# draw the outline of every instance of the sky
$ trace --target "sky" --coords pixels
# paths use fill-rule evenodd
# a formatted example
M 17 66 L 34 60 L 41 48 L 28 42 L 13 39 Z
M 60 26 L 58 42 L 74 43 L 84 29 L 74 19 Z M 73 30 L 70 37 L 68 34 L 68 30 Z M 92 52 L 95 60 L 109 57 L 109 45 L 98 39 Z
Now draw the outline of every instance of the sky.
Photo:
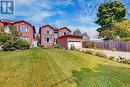
M 48 24 L 52 25 L 54 27 L 60 28 L 65 26 L 69 28 L 73 31 L 76 29 L 80 29 L 83 32 L 87 32 L 90 37 L 96 37 L 97 34 L 96 29 L 101 26 L 97 26 L 99 25 L 95 24 L 96 18 L 97 20 L 96 15 L 97 11 L 100 4 L 106 1 L 114 1 L 112 0 L 15 0 L 15 13 L 12 15 L 1 15 L 0 13 L 0 19 L 12 20 L 16 21 L 19 20 L 25 20 L 35 26 L 37 31 L 38 31 L 41 26 Z M 130 0 L 121 0 L 119 1 L 123 2 L 128 10 L 128 12 L 126 16 L 129 20 L 130 18 Z

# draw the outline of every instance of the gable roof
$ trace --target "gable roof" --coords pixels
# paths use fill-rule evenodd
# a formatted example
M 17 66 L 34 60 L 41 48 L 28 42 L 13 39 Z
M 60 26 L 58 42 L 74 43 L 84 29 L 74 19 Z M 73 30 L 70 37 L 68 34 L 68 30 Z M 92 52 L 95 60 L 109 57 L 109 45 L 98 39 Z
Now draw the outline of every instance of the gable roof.
M 13 25 L 13 22 L 9 21 L 0 20 L 0 23 L 3 23 L 4 26 L 9 25 Z
M 49 25 L 45 25 L 41 27 L 40 26 L 39 33 L 41 33 L 41 29 L 45 27 L 50 27 L 52 29 L 56 29 L 54 28 L 48 24 Z
M 71 32 L 71 30 L 70 29 L 66 27 L 63 27 L 58 30 L 66 29 Z
M 14 22 L 14 24 L 23 23 L 21 22 L 25 23 L 33 28 L 34 33 L 36 33 L 35 27 L 31 24 L 23 20 L 18 21 Z
M 41 32 L 41 28 L 48 27 L 52 28 L 54 31 L 54 32 L 58 32 L 59 30 L 66 29 L 71 32 L 71 30 L 69 28 L 65 27 L 60 28 L 60 29 L 52 27 L 53 26 L 47 25 L 43 25 L 45 26 L 40 27 L 39 31 L 39 35 Z
M 23 22 L 32 27 L 34 32 L 35 33 L 36 33 L 35 28 L 33 25 L 23 20 L 17 21 L 13 22 L 15 21 L 5 20 L 0 20 L 0 22 L 4 24 L 4 26 L 8 25 L 12 25 Z

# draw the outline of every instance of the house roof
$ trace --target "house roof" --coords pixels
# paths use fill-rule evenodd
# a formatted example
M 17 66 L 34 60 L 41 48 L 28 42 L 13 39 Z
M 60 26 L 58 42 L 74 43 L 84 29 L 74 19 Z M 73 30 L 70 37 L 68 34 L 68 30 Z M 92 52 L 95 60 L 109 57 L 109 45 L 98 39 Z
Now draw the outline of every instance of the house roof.
M 71 32 L 71 30 L 66 27 L 63 27 L 59 29 L 57 28 L 55 28 L 49 25 L 45 25 L 41 27 L 40 26 L 39 33 L 41 33 L 41 28 L 47 27 L 47 26 L 53 29 L 55 31 L 53 32 L 58 32 L 59 30 L 66 29 Z
M 54 32 L 58 32 L 59 30 L 60 29 L 56 28 L 55 27 Z
M 23 22 L 32 27 L 34 31 L 35 34 L 36 32 L 35 27 L 31 24 L 29 23 L 24 20 L 22 20 L 14 22 L 14 24 L 21 23 Z
M 12 25 L 23 22 L 32 27 L 34 31 L 34 33 L 36 33 L 35 28 L 33 25 L 23 20 L 17 21 L 16 22 L 8 20 L 0 20 L 0 22 L 4 24 L 4 26 L 9 25 L 9 24 Z
M 63 27 L 58 30 L 66 29 L 71 32 L 71 30 L 70 29 L 66 27 Z
M 2 22 L 4 26 L 9 25 L 13 25 L 13 22 L 11 21 L 0 20 L 1 24 Z
M 70 35 L 64 35 L 66 36 L 57 37 L 59 38 L 63 38 L 64 37 L 69 38 L 73 37 L 74 38 L 78 38 L 82 39 L 82 36 Z
M 54 28 L 48 24 L 49 25 L 45 25 L 41 27 L 40 26 L 39 33 L 41 33 L 41 28 L 48 27 L 53 28 L 51 29 L 56 29 Z

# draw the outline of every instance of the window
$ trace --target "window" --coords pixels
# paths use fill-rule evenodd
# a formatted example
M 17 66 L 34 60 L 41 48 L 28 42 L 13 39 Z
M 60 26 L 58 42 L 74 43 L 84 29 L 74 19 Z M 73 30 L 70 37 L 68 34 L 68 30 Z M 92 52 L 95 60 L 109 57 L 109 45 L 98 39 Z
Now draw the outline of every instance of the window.
M 58 38 L 58 34 L 56 33 L 54 33 L 54 38 Z
M 51 38 L 44 38 L 44 42 L 47 43 L 51 43 Z
M 20 27 L 20 31 L 23 32 L 28 32 L 28 27 L 23 25 L 21 26 Z
M 7 27 L 4 27 L 4 32 L 9 33 L 11 33 L 10 30 L 9 26 L 5 26 Z
M 51 30 L 50 29 L 46 29 L 45 32 L 45 34 L 51 34 Z
M 64 35 L 66 35 L 66 32 L 64 32 Z
M 28 41 L 28 36 L 21 36 L 20 38 L 23 40 Z

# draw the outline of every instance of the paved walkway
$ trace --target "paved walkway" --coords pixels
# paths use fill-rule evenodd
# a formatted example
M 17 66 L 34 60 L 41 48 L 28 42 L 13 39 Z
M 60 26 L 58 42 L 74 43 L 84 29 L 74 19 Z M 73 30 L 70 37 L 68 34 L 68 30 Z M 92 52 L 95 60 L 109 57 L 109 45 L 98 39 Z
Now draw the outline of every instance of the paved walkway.
M 130 59 L 130 52 L 126 52 L 116 51 L 102 50 L 92 49 L 83 48 L 82 50 L 91 50 L 104 53 L 105 54 L 108 56 L 112 56 L 119 57 L 119 56 L 124 57 L 128 59 Z

